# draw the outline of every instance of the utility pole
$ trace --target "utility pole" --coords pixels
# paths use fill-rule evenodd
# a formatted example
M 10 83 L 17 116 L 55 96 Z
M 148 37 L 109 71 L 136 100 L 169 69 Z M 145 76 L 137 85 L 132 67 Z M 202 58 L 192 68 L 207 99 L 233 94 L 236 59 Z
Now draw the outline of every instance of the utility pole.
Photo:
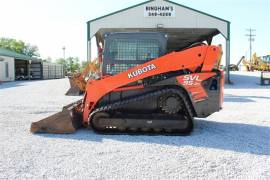
M 250 42 L 250 48 L 249 46 L 250 52 L 250 62 L 252 58 L 252 42 L 256 41 L 255 40 L 255 38 L 254 38 L 256 35 L 252 33 L 257 30 L 250 28 L 245 30 L 248 31 L 249 34 L 244 35 L 248 37 L 248 41 Z
M 66 47 L 64 45 L 62 49 L 63 49 L 63 57 L 65 61 L 65 53 Z

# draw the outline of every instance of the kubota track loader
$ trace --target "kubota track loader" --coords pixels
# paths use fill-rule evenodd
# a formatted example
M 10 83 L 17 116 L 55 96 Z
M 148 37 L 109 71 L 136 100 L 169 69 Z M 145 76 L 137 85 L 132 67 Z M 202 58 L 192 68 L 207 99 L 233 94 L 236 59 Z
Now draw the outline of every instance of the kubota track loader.
M 223 101 L 223 82 L 224 84 L 223 72 L 217 69 L 217 65 L 221 50 L 218 46 L 207 45 L 200 43 L 180 51 L 171 52 L 167 52 L 167 39 L 165 34 L 159 33 L 108 33 L 104 35 L 104 42 L 103 60 L 101 65 L 102 73 L 100 79 L 87 81 L 86 91 L 83 99 L 64 107 L 63 111 L 42 120 L 31 125 L 31 132 L 35 133 L 39 132 L 56 133 L 70 133 L 75 132 L 78 127 L 89 127 L 98 132 L 105 133 L 135 133 L 139 132 L 148 133 L 182 134 L 190 133 L 193 128 L 193 117 L 206 117 L 215 112 L 220 111 Z

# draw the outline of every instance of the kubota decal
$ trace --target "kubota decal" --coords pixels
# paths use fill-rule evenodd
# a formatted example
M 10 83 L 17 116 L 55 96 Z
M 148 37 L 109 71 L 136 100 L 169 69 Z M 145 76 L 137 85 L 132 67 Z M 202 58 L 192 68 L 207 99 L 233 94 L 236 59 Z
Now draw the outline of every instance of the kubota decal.
M 132 78 L 144 73 L 145 73 L 154 69 L 156 69 L 156 66 L 153 64 L 149 64 L 151 65 L 148 65 L 139 69 L 136 70 L 130 73 L 128 73 L 128 78 Z

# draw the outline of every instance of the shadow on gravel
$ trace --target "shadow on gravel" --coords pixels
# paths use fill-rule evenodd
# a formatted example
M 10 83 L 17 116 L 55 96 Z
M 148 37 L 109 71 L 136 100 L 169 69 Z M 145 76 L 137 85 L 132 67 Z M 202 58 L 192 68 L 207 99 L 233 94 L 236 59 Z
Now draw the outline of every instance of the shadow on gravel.
M 0 86 L 0 91 L 1 89 L 14 88 L 22 86 L 27 86 L 27 83 L 32 82 L 45 81 L 43 80 L 17 80 L 19 81 L 5 82 L 1 83 Z
M 2 89 L 13 88 L 23 86 L 27 86 L 29 82 L 35 82 L 44 81 L 48 81 L 59 80 L 57 79 L 48 79 L 44 80 L 20 80 L 9 82 L 4 82 L 0 84 L 0 90 Z
M 232 84 L 226 84 L 225 87 L 227 89 L 270 89 L 270 86 L 264 86 L 260 85 L 260 77 L 256 76 L 249 75 L 231 74 L 230 77 Z M 259 71 L 258 73 L 260 73 Z
M 172 136 L 150 135 L 151 136 L 143 135 L 103 135 L 97 134 L 90 130 L 83 129 L 78 131 L 74 134 L 65 135 L 39 134 L 39 136 L 50 138 L 59 138 L 83 141 L 87 142 L 88 141 L 101 142 L 105 140 L 112 140 L 133 143 L 158 144 L 172 146 L 190 146 L 202 148 L 208 148 L 225 150 L 238 152 L 245 153 L 261 155 L 270 155 L 270 146 L 269 142 L 270 136 L 270 128 L 268 127 L 247 124 L 229 123 L 224 123 L 204 120 L 200 120 L 195 120 L 195 128 L 192 134 L 188 136 Z
M 1 89 L 14 88 L 15 87 L 24 86 L 23 82 L 24 83 L 26 82 L 24 81 L 15 81 L 11 82 L 4 82 L 0 84 L 0 91 Z
M 270 99 L 270 97 L 260 96 L 238 96 L 230 94 L 225 94 L 224 98 L 224 102 L 256 102 L 256 101 L 252 99 Z

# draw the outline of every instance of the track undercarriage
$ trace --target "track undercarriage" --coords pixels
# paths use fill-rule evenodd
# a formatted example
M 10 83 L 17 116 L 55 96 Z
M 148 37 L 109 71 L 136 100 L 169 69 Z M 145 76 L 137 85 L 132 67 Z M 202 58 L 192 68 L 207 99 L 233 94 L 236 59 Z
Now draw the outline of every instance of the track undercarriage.
M 96 132 L 101 133 L 107 133 L 112 134 L 123 133 L 133 134 L 137 133 L 166 134 L 187 134 L 191 132 L 193 125 L 193 119 L 191 107 L 188 100 L 182 92 L 176 89 L 168 88 L 137 96 L 102 106 L 96 109 L 90 114 L 89 119 L 89 124 Z M 147 105 L 146 103 L 152 103 L 148 101 L 155 101 L 156 105 L 156 109 L 151 109 L 153 110 L 147 112 L 143 112 L 143 107 Z M 136 103 L 137 107 L 139 104 L 142 110 L 137 110 L 137 112 L 127 110 L 126 107 L 132 104 L 132 103 Z

